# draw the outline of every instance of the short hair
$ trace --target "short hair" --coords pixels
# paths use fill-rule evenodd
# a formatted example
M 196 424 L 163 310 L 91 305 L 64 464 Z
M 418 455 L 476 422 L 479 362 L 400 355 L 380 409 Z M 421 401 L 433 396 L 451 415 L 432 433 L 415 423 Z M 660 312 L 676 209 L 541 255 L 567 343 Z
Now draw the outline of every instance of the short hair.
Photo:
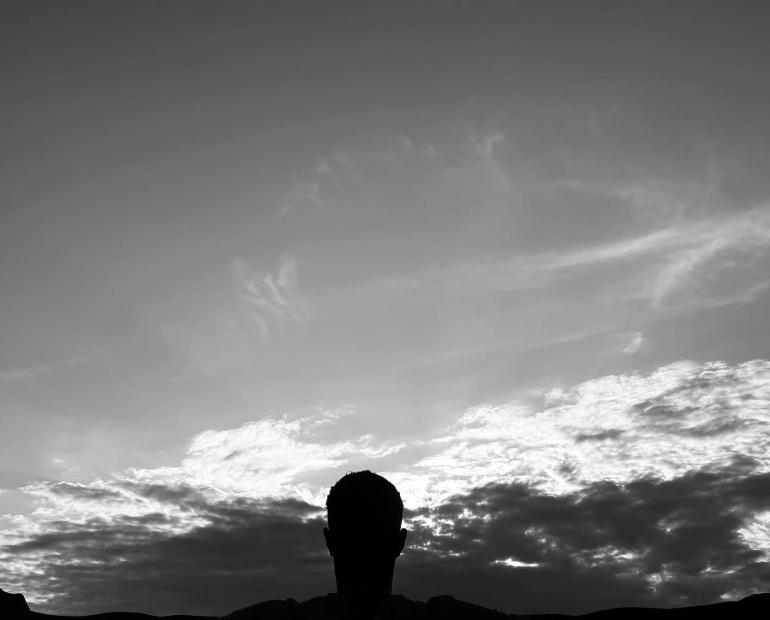
M 329 529 L 348 529 L 364 520 L 369 523 L 373 522 L 386 529 L 399 530 L 403 516 L 403 504 L 400 494 L 394 485 L 383 477 L 370 471 L 349 472 L 332 486 L 326 501 Z

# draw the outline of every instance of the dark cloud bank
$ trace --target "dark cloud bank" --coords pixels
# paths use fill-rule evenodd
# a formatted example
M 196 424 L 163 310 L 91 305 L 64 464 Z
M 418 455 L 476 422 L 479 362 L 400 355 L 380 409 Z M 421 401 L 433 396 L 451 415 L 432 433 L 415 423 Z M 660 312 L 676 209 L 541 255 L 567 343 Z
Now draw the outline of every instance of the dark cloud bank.
M 736 532 L 753 513 L 770 509 L 770 474 L 757 472 L 757 462 L 737 457 L 729 468 L 695 471 L 673 480 L 640 479 L 623 486 L 607 482 L 595 484 L 578 493 L 561 496 L 544 495 L 522 484 L 492 484 L 452 498 L 435 509 L 406 510 L 408 518 L 433 517 L 453 525 L 437 534 L 421 524 L 411 528 L 407 551 L 397 563 L 394 591 L 420 600 L 442 593 L 514 613 L 581 613 L 601 608 L 624 606 L 679 606 L 718 602 L 723 594 L 732 599 L 768 589 L 770 563 L 764 562 L 762 552 L 749 547 Z M 9 549 L 16 555 L 44 554 L 47 569 L 27 585 L 27 590 L 52 594 L 56 597 L 37 611 L 80 614 L 111 610 L 130 610 L 161 614 L 181 613 L 220 614 L 264 599 L 293 597 L 300 600 L 334 590 L 331 560 L 324 546 L 319 507 L 295 500 L 206 502 L 195 490 L 154 485 L 140 489 L 149 498 L 194 510 L 209 523 L 179 536 L 160 531 L 175 524 L 165 515 L 90 521 L 83 526 L 60 522 L 50 531 Z M 513 567 L 493 563 L 510 558 L 538 567 Z M 77 495 L 81 490 L 72 484 L 58 491 Z

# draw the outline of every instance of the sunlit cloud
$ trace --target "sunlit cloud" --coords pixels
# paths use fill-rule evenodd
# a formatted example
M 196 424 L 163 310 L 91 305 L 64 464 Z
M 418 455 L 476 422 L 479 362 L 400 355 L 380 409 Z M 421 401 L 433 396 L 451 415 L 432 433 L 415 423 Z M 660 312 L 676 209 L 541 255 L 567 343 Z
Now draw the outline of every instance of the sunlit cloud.
M 589 381 L 566 390 L 555 388 L 546 394 L 544 410 L 537 412 L 515 404 L 500 406 L 480 406 L 467 411 L 431 443 L 443 448 L 411 465 L 406 472 L 398 474 L 422 504 L 441 500 L 457 490 L 500 481 L 521 482 L 554 494 L 572 492 L 601 480 L 623 484 L 644 475 L 670 479 L 709 466 L 726 466 L 736 454 L 757 459 L 759 471 L 770 471 L 770 461 L 763 447 L 770 439 L 770 421 L 768 417 L 770 364 L 760 360 L 735 366 L 719 363 L 703 365 L 685 362 L 665 366 L 649 375 L 618 375 Z
M 494 560 L 491 564 L 497 564 L 513 568 L 529 568 L 541 566 L 536 562 L 523 562 L 510 557 L 500 560 Z
M 565 506 L 573 506 L 588 489 L 621 489 L 639 483 L 639 492 L 652 493 L 648 485 L 673 484 L 690 476 L 719 476 L 732 470 L 739 479 L 770 474 L 770 459 L 765 448 L 770 442 L 770 362 L 758 360 L 741 364 L 681 362 L 662 367 L 648 375 L 633 374 L 603 377 L 568 388 L 549 390 L 540 412 L 516 403 L 475 406 L 426 436 L 383 440 L 367 435 L 347 440 L 331 440 L 328 433 L 354 413 L 354 409 L 322 410 L 307 418 L 267 418 L 232 429 L 206 431 L 194 437 L 180 466 L 128 470 L 88 483 L 44 482 L 22 488 L 39 505 L 28 515 L 3 515 L 15 525 L 2 535 L 4 565 L 20 579 L 37 571 L 49 571 L 61 561 L 24 541 L 44 540 L 47 532 L 119 530 L 129 519 L 145 536 L 182 537 L 211 526 L 213 515 L 227 505 L 243 501 L 255 502 L 254 510 L 267 510 L 274 502 L 301 501 L 308 507 L 299 521 L 321 519 L 328 486 L 346 471 L 368 468 L 384 474 L 396 484 L 406 501 L 408 526 L 416 530 L 415 550 L 448 558 L 467 555 L 452 534 L 463 520 L 479 524 L 485 532 L 497 505 L 469 499 L 466 508 L 446 511 L 459 497 L 472 497 L 475 489 L 511 486 L 535 497 L 567 498 Z M 523 569 L 549 560 L 543 548 L 565 549 L 563 535 L 545 525 L 541 534 L 531 529 L 532 551 L 486 558 L 486 564 L 508 569 Z M 768 536 L 767 508 L 752 514 L 749 506 L 739 521 L 729 521 L 729 532 L 747 549 L 764 549 Z M 612 565 L 629 571 L 639 557 L 611 538 L 593 543 L 583 560 L 586 566 Z M 657 578 L 645 567 L 646 580 Z M 675 520 L 659 527 L 677 527 Z
M 647 341 L 646 340 L 641 332 L 635 332 L 628 341 L 622 350 L 622 352 L 629 355 L 633 355 L 639 352 L 645 345 Z
M 354 464 L 383 470 L 378 461 L 407 448 L 419 447 L 419 458 L 408 461 L 400 457 L 398 467 L 385 469 L 413 506 L 435 504 L 454 494 L 493 482 L 521 482 L 550 493 L 569 493 L 601 480 L 623 484 L 644 475 L 669 479 L 710 466 L 725 466 L 737 455 L 757 460 L 758 471 L 770 471 L 770 461 L 764 447 L 770 439 L 770 363 L 758 360 L 733 366 L 720 362 L 705 364 L 682 362 L 665 366 L 648 375 L 617 375 L 588 381 L 567 389 L 554 388 L 545 395 L 545 407 L 539 412 L 518 404 L 480 405 L 463 412 L 454 422 L 416 439 L 379 439 L 369 434 L 350 440 L 329 441 L 326 433 L 354 413 L 350 407 L 295 419 L 270 417 L 232 429 L 199 433 L 191 442 L 180 466 L 129 470 L 120 479 L 145 484 L 185 485 L 210 491 L 219 496 L 295 497 L 322 504 L 329 485 L 322 472 L 334 473 Z M 115 492 L 108 479 L 88 484 L 32 485 L 28 491 L 45 497 L 54 507 L 52 514 L 86 517 L 92 507 L 119 505 L 127 498 L 122 490 Z
M 324 496 L 323 486 L 310 484 L 306 478 L 317 478 L 320 472 L 333 470 L 360 460 L 373 461 L 399 451 L 405 444 L 395 441 L 378 441 L 369 434 L 347 441 L 329 441 L 318 438 L 330 426 L 339 426 L 345 418 L 353 413 L 349 408 L 331 411 L 321 410 L 316 415 L 292 420 L 286 417 L 265 419 L 248 423 L 238 428 L 221 431 L 206 431 L 193 438 L 181 467 L 172 468 L 132 470 L 132 477 L 143 483 L 184 484 L 215 490 L 227 496 L 272 497 L 298 497 L 310 502 L 323 503 Z

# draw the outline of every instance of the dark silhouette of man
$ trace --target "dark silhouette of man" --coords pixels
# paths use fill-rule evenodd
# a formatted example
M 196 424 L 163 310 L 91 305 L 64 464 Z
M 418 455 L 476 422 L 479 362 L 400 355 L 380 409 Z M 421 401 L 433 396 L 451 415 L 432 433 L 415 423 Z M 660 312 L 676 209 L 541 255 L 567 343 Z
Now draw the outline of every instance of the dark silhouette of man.
M 327 499 L 327 513 L 328 527 L 323 530 L 328 550 L 333 559 L 338 594 L 346 601 L 355 616 L 370 616 L 391 593 L 395 562 L 404 548 L 407 531 L 401 528 L 403 513 L 403 504 L 399 493 L 395 487 L 383 477 L 368 471 L 347 474 L 332 487 Z
M 391 593 L 395 562 L 405 546 L 407 531 L 401 528 L 403 504 L 398 490 L 383 477 L 369 471 L 348 473 L 332 487 L 327 499 L 328 526 L 323 531 L 329 553 L 333 558 L 337 592 L 309 599 L 301 603 L 293 599 L 267 601 L 224 615 L 225 620 L 372 620 L 408 619 L 413 620 L 495 620 L 532 618 L 540 620 L 571 617 L 562 615 L 517 616 L 458 600 L 448 595 L 434 597 L 426 602 L 415 601 Z M 766 618 L 770 608 L 770 594 L 757 594 L 739 601 L 676 609 L 624 608 L 598 611 L 582 616 L 606 620 L 668 616 L 676 620 L 712 618 Z M 0 620 L 19 618 L 76 618 L 72 616 L 53 616 L 30 612 L 22 595 L 5 593 L 0 589 Z M 143 614 L 115 612 L 81 617 L 105 620 L 136 620 L 156 617 Z M 203 616 L 167 616 L 176 620 L 204 620 Z

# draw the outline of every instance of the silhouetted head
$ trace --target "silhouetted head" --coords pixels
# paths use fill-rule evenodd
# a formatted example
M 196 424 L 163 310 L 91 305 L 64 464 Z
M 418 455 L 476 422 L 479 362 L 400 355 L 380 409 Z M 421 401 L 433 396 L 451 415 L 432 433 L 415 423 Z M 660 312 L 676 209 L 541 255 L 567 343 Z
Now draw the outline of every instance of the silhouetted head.
M 376 599 L 391 593 L 394 564 L 403 549 L 407 532 L 401 528 L 403 505 L 398 489 L 385 478 L 369 471 L 348 473 L 332 487 L 327 499 L 328 528 L 323 528 L 327 546 L 334 560 L 338 592 L 362 599 Z

